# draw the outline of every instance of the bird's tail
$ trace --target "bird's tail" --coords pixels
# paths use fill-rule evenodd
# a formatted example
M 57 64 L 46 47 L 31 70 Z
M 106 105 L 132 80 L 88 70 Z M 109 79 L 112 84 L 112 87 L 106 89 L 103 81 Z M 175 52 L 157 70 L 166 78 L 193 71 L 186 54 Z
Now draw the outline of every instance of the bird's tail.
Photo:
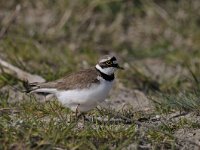
M 23 86 L 25 87 L 25 91 L 23 92 L 29 93 L 33 93 L 46 94 L 44 95 L 49 94 L 54 94 L 58 91 L 54 88 L 48 88 L 43 86 L 44 82 L 43 84 L 41 83 L 36 82 L 32 83 L 30 83 L 27 81 L 25 82 L 23 82 Z
M 24 80 L 23 85 L 25 89 L 24 92 L 29 93 L 30 93 L 40 88 L 39 87 L 39 86 L 37 82 L 31 83 L 27 82 L 29 81 L 25 81 Z

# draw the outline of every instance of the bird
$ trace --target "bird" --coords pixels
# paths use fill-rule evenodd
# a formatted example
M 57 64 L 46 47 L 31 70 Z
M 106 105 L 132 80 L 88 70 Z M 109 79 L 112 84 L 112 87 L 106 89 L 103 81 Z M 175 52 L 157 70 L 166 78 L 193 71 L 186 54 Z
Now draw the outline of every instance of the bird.
M 81 70 L 77 72 L 72 73 L 54 81 L 47 82 L 41 83 L 36 83 L 38 82 L 24 84 L 27 93 L 53 94 L 58 100 L 64 106 L 70 109 L 77 114 L 77 112 L 84 113 L 91 110 L 96 107 L 102 102 L 105 100 L 109 93 L 113 85 L 114 79 L 115 81 L 115 76 L 114 74 L 116 70 L 120 69 L 124 69 L 123 67 L 119 66 L 118 62 L 115 56 L 106 56 L 101 59 L 98 62 L 95 66 L 87 69 Z

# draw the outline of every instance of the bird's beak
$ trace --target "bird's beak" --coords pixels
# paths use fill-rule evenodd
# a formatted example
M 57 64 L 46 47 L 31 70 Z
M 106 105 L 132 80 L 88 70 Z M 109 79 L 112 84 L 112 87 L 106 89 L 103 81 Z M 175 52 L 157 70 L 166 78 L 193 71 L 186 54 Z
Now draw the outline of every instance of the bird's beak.
M 124 68 L 118 65 L 117 66 L 117 67 L 115 68 L 120 69 L 124 70 Z

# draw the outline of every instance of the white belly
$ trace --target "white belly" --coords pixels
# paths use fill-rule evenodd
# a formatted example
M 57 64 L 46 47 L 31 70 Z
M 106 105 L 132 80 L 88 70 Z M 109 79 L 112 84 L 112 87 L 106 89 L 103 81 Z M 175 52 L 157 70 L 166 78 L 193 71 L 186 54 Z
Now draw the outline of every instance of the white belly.
M 60 102 L 65 106 L 69 108 L 73 111 L 76 111 L 77 105 L 78 107 L 78 111 L 83 112 L 88 111 L 95 107 L 100 103 L 105 100 L 112 86 L 113 82 L 105 81 L 101 81 L 101 83 L 97 85 L 92 85 L 91 88 L 87 89 L 72 90 L 64 91 L 57 91 L 56 94 L 57 97 Z

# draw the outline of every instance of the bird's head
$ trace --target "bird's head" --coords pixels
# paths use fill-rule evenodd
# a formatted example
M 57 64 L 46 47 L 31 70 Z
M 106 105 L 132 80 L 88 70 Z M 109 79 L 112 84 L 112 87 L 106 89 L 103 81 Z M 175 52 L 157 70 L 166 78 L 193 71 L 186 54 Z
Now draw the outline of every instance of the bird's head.
M 97 69 L 101 72 L 108 75 L 112 75 L 117 69 L 122 69 L 124 68 L 120 67 L 117 61 L 116 57 L 112 56 L 105 56 L 104 58 L 100 59 L 97 65 L 96 66 Z

